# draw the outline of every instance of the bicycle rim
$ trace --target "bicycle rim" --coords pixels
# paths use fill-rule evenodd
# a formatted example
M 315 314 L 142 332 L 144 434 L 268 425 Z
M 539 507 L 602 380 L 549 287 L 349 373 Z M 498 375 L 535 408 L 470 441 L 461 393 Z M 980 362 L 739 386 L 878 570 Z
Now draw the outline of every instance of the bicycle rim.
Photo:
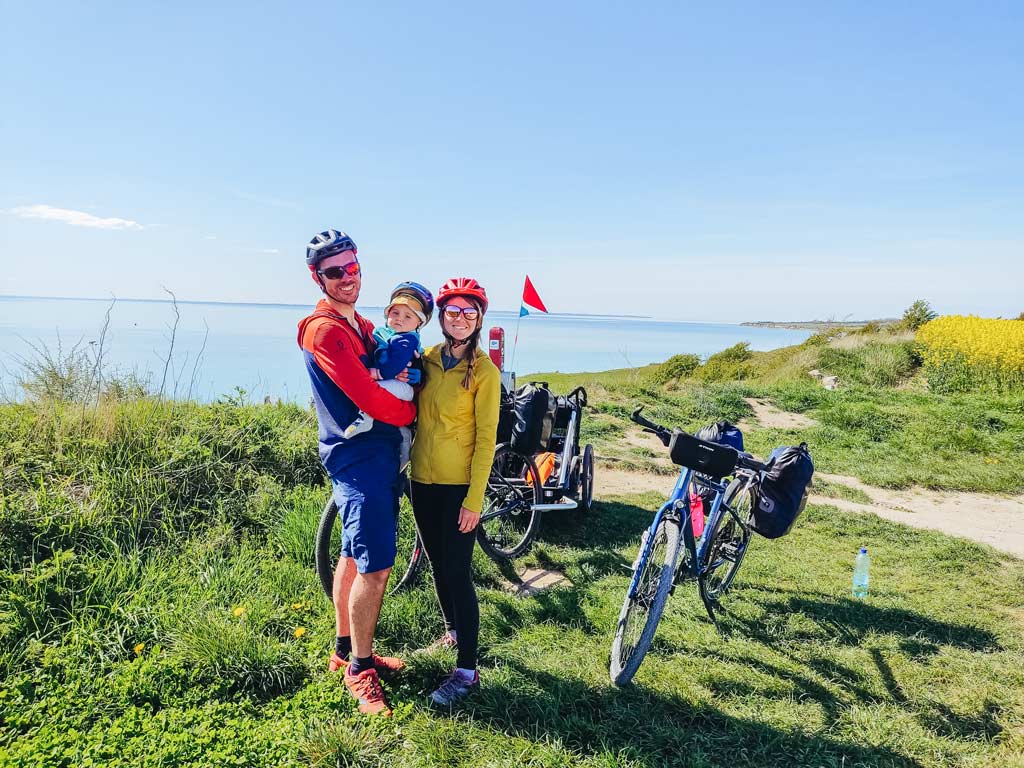
M 496 452 L 488 482 L 478 532 L 478 539 L 482 548 L 492 557 L 502 559 L 514 558 L 525 552 L 537 531 L 541 513 L 532 507 L 540 501 L 542 492 L 539 481 L 539 475 L 532 459 L 528 456 L 513 452 L 505 446 L 500 446 Z
M 663 518 L 652 536 L 645 532 L 633 571 L 643 564 L 635 594 L 631 596 L 628 591 L 618 620 L 611 653 L 610 676 L 613 683 L 620 686 L 631 681 L 650 646 L 672 587 L 681 539 L 679 522 L 671 518 Z

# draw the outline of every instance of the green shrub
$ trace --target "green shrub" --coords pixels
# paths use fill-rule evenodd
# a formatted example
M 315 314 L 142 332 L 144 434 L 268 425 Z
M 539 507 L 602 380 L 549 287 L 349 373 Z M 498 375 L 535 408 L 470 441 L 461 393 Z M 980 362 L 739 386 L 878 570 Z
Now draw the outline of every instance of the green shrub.
M 700 360 L 698 356 L 693 354 L 677 354 L 670 358 L 659 366 L 650 377 L 650 381 L 657 384 L 663 384 L 673 380 L 689 377 L 700 366 Z
M 913 342 L 889 343 L 873 343 L 865 346 L 861 353 L 864 366 L 863 374 L 865 383 L 875 387 L 895 387 L 913 375 L 920 364 L 920 358 Z
M 754 370 L 749 361 L 754 357 L 747 342 L 741 342 L 735 345 L 715 354 L 710 356 L 704 364 L 697 368 L 693 375 L 697 379 L 708 382 L 741 380 L 749 377 Z

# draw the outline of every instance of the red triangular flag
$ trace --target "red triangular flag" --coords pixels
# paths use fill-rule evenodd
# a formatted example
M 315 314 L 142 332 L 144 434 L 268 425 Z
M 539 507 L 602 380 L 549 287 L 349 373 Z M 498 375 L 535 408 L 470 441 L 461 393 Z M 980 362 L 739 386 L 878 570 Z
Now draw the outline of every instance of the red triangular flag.
M 531 308 L 542 312 L 547 313 L 548 311 L 539 296 L 527 274 L 525 280 L 522 303 Z

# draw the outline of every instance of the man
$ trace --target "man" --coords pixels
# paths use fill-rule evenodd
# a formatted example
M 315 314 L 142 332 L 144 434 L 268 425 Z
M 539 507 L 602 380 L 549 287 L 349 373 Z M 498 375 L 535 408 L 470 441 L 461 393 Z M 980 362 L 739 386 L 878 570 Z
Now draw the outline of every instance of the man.
M 378 672 L 397 672 L 405 665 L 400 659 L 373 655 L 373 638 L 387 580 L 395 559 L 399 500 L 402 486 L 399 471 L 400 426 L 410 425 L 416 415 L 414 404 L 400 400 L 376 384 L 370 373 L 374 350 L 373 325 L 355 311 L 361 287 L 361 272 L 355 243 L 343 231 L 327 230 L 314 237 L 307 248 L 306 262 L 323 295 L 312 314 L 300 322 L 298 336 L 310 377 L 319 426 L 319 454 L 331 481 L 342 527 L 342 546 L 334 580 L 333 597 L 338 638 L 328 667 L 332 671 L 343 670 L 345 685 L 356 699 L 363 714 L 392 714 L 379 680 Z M 371 429 L 347 439 L 342 434 L 362 410 L 376 421 Z M 406 371 L 397 378 L 415 383 L 419 373 Z

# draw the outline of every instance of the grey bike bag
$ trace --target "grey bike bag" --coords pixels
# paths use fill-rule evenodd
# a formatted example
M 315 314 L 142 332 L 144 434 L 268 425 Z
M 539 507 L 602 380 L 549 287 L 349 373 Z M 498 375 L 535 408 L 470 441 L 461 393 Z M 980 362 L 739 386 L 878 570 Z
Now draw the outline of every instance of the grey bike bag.
M 698 439 L 692 435 L 680 430 L 675 430 L 672 435 L 669 447 L 670 456 L 673 463 L 690 468 L 715 478 L 721 478 L 732 473 L 735 469 L 738 457 L 737 451 L 731 447 Z

